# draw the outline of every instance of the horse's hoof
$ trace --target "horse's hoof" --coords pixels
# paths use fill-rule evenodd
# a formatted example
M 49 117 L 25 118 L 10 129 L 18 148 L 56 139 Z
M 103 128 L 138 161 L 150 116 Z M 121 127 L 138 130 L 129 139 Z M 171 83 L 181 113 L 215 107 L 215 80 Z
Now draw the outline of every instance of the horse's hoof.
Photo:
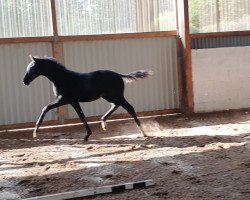
M 150 138 L 152 137 L 147 135 L 146 136 L 144 135 L 138 135 L 137 138 L 145 139 L 146 140 Z
M 33 138 L 36 138 L 37 137 L 37 133 L 36 129 L 33 133 Z
M 106 126 L 107 126 L 106 122 L 103 122 L 102 120 L 101 125 L 103 130 L 106 131 Z
M 147 140 L 148 140 L 156 137 L 152 136 L 146 135 L 147 136 L 142 136 Z
M 84 139 L 84 141 L 88 141 L 88 137 L 86 136 Z

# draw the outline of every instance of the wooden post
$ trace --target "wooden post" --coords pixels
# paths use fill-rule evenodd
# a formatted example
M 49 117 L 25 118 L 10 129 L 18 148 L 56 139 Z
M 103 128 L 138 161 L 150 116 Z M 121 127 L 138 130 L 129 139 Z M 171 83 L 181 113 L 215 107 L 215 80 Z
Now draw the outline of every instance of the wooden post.
M 183 88 L 182 71 L 182 49 L 181 40 L 179 36 L 179 32 L 177 31 L 176 41 L 177 49 L 177 62 L 178 78 L 178 84 L 179 100 L 179 104 L 180 110 L 183 110 L 183 91 L 182 86 Z M 179 30 L 178 12 L 178 0 L 176 0 L 175 3 L 176 3 L 175 8 L 176 6 L 176 30 Z
M 194 111 L 193 90 L 192 69 L 191 45 L 191 41 L 189 23 L 189 21 L 188 0 L 176 0 L 177 14 L 177 23 L 178 33 L 180 40 L 179 44 L 180 52 L 181 61 L 182 91 L 182 109 L 184 112 L 193 113 Z
M 51 6 L 52 21 L 53 29 L 53 35 L 54 39 L 52 44 L 53 48 L 53 57 L 60 61 L 60 62 L 62 61 L 62 57 L 60 43 L 58 41 L 58 31 L 57 24 L 56 13 L 55 0 L 50 0 Z M 60 124 L 64 124 L 65 114 L 65 106 L 62 106 L 58 108 L 57 111 L 58 121 L 59 119 Z

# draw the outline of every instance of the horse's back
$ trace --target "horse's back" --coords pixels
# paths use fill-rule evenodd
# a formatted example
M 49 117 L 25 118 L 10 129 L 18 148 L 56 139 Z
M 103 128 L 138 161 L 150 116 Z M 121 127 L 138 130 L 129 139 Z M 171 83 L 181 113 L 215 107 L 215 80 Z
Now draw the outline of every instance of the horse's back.
M 72 72 L 66 81 L 59 85 L 55 85 L 55 89 L 56 95 L 61 95 L 70 101 L 85 102 L 93 101 L 98 99 L 102 97 L 107 100 L 111 102 L 118 99 L 123 96 L 124 90 L 124 83 L 121 74 L 112 71 L 106 70 L 100 70 L 87 73 Z
M 89 74 L 91 81 L 91 82 L 94 86 L 100 89 L 105 92 L 117 92 L 124 89 L 124 83 L 120 74 L 112 71 L 106 70 L 99 70 L 89 73 Z

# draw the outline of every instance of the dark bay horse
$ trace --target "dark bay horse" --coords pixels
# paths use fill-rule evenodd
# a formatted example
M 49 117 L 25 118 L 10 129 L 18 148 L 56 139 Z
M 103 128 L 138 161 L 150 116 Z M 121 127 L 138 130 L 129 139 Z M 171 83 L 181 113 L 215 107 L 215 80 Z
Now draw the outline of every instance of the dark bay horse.
M 53 84 L 53 88 L 56 99 L 52 102 L 43 108 L 40 116 L 37 122 L 33 133 L 33 137 L 36 137 L 37 132 L 45 116 L 48 111 L 63 105 L 70 104 L 75 110 L 86 128 L 87 134 L 84 138 L 86 142 L 92 133 L 81 108 L 79 102 L 90 102 L 102 98 L 111 103 L 111 108 L 101 117 L 102 127 L 105 131 L 106 121 L 107 119 L 120 105 L 131 115 L 142 132 L 143 136 L 147 136 L 143 130 L 132 105 L 130 105 L 124 97 L 124 82 L 131 82 L 139 79 L 143 79 L 152 74 L 152 70 L 141 70 L 129 73 L 130 74 L 120 74 L 112 71 L 104 70 L 100 70 L 88 73 L 79 73 L 70 70 L 53 58 L 40 58 L 31 56 L 31 62 L 27 67 L 27 71 L 22 82 L 26 85 L 29 85 L 34 79 L 41 75 L 47 77 Z

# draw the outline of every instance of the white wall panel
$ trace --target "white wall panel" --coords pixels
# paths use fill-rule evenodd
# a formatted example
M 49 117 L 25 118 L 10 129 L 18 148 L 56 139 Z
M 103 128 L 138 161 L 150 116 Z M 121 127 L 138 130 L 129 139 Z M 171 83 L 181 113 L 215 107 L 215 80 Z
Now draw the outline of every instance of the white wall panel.
M 194 106 L 195 112 L 205 112 L 222 110 L 246 108 L 250 107 L 250 88 L 249 84 L 250 80 L 250 69 L 249 65 L 250 61 L 250 47 L 232 47 L 230 48 L 216 48 L 206 49 L 192 50 L 193 78 L 194 100 Z
M 63 56 L 65 65 L 70 69 L 81 72 L 88 72 L 101 69 L 107 69 L 115 71 L 119 73 L 129 73 L 129 72 L 141 69 L 152 69 L 155 74 L 147 79 L 125 85 L 125 96 L 129 102 L 133 105 L 136 111 L 149 111 L 167 109 L 179 108 L 178 85 L 177 70 L 176 41 L 176 37 L 163 37 L 161 38 L 132 39 L 96 41 L 66 42 L 63 45 Z M 99 101 L 88 103 L 83 103 L 82 106 L 84 111 L 87 116 L 103 115 L 110 107 L 109 103 L 104 100 L 97 100 Z M 78 117 L 70 106 L 68 114 L 68 118 L 73 118 Z M 125 112 L 122 108 L 115 112 L 118 113 Z
M 29 54 L 40 56 L 46 55 L 51 56 L 52 54 L 52 48 L 50 43 L 33 43 L 29 44 L 1 44 L 0 47 L 0 125 L 7 124 L 13 124 L 18 123 L 31 122 L 36 121 L 42 109 L 46 104 L 52 100 L 52 92 L 51 85 L 47 79 L 40 77 L 35 80 L 30 84 L 29 88 L 25 87 L 22 83 L 24 75 L 26 71 L 26 67 L 30 61 Z M 54 115 L 53 111 L 48 113 L 45 119 L 46 120 L 54 119 L 55 113 Z

